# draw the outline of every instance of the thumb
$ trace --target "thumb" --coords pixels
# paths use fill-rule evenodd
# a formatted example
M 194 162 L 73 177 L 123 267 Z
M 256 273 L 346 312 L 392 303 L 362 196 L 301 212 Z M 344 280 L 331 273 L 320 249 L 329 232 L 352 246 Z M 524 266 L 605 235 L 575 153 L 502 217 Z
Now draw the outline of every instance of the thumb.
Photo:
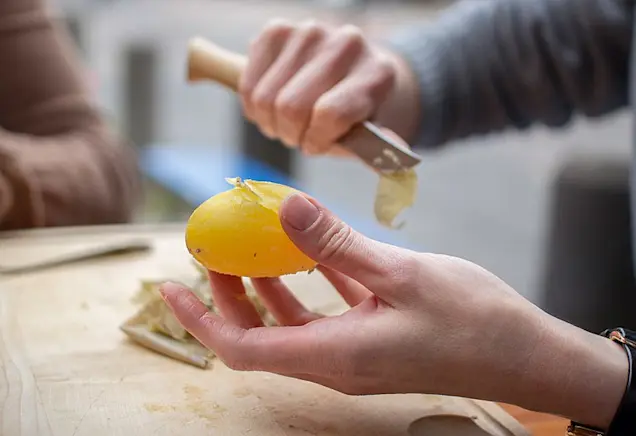
M 402 269 L 404 256 L 398 248 L 371 239 L 357 232 L 312 198 L 308 198 L 300 194 L 291 194 L 282 204 L 280 210 L 281 223 L 284 230 L 295 245 L 308 256 L 320 264 L 340 272 L 356 280 L 369 288 L 377 289 L 380 285 L 395 276 L 395 272 Z

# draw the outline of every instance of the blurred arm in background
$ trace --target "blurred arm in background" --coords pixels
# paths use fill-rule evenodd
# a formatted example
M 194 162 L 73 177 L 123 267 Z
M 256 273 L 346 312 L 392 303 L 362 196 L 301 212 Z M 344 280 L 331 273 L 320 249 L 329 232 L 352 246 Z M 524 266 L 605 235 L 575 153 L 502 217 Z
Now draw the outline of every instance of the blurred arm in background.
M 414 143 L 431 148 L 472 135 L 489 133 L 510 127 L 522 129 L 539 122 L 551 127 L 564 126 L 576 112 L 588 116 L 599 116 L 624 106 L 628 103 L 628 78 L 631 50 L 634 2 L 628 0 L 468 0 L 453 6 L 431 25 L 410 29 L 396 36 L 392 42 L 393 48 L 403 56 L 415 74 L 419 91 L 420 109 Z
M 111 132 L 91 99 L 84 83 L 85 79 L 71 41 L 47 14 L 44 0 L 1 0 L 0 5 L 0 129 L 0 230 L 37 227 L 118 223 L 128 221 L 139 199 L 140 182 L 136 159 L 131 149 Z
M 433 22 L 411 27 L 389 39 L 386 44 L 375 44 L 351 26 L 337 28 L 314 22 L 294 24 L 279 21 L 271 23 L 252 43 L 247 69 L 241 80 L 240 90 L 246 117 L 255 122 L 266 135 L 311 154 L 332 153 L 337 140 L 356 123 L 372 117 L 414 145 L 431 148 L 462 138 L 512 128 L 523 129 L 538 122 L 553 127 L 563 126 L 575 113 L 597 116 L 625 106 L 628 101 L 628 74 L 630 62 L 634 0 L 465 0 L 449 7 Z

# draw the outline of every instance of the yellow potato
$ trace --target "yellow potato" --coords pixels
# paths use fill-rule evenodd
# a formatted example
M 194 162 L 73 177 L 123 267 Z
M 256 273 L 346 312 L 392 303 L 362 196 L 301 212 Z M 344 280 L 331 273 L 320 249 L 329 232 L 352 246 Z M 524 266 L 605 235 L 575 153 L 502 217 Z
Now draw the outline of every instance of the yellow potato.
M 248 277 L 275 277 L 315 269 L 316 262 L 304 254 L 296 247 L 283 230 L 278 215 L 280 206 L 284 199 L 293 193 L 298 191 L 288 186 L 267 182 L 235 179 L 225 179 L 235 187 L 212 197 L 200 205 L 190 216 L 186 229 L 186 244 L 189 251 L 196 260 L 209 270 L 228 275 Z

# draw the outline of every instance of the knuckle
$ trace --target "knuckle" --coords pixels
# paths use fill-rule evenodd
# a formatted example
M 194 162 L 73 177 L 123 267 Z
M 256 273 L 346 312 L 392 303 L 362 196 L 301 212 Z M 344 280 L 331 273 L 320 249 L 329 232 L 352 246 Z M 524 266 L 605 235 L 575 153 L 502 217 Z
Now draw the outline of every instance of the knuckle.
M 210 314 L 207 312 L 203 312 L 199 314 L 198 313 L 196 320 L 196 324 L 198 324 L 204 326 L 208 328 L 214 328 L 214 323 L 212 319 L 211 321 Z M 193 308 L 194 310 L 195 304 L 192 302 L 189 303 L 190 307 L 188 309 L 189 313 Z
M 268 93 L 264 91 L 257 90 L 252 93 L 252 103 L 257 109 L 262 111 L 269 112 L 274 109 L 275 99 Z
M 365 41 L 362 30 L 356 26 L 352 25 L 345 25 L 340 28 L 336 33 L 337 38 L 343 45 L 343 49 L 346 51 L 352 50 L 355 51 L 361 49 L 365 45 Z
M 395 68 L 392 62 L 388 59 L 383 57 L 378 57 L 374 62 L 373 68 L 369 70 L 373 72 L 369 75 L 369 82 L 368 84 L 370 93 L 375 93 L 376 91 L 390 88 L 394 85 L 396 78 Z
M 325 261 L 341 259 L 349 253 L 355 240 L 352 228 L 349 226 L 331 219 L 326 225 L 326 228 L 319 241 L 320 250 L 319 255 Z
M 340 130 L 348 130 L 349 127 L 358 121 L 355 117 L 352 109 L 349 104 L 341 104 L 337 105 L 319 102 L 316 106 L 315 113 L 316 123 L 325 128 Z M 348 99 L 350 103 L 353 99 Z
M 275 109 L 276 113 L 292 123 L 301 122 L 305 114 L 312 109 L 307 107 L 304 103 L 298 99 L 282 96 L 277 99 L 275 103 Z
M 319 38 L 325 35 L 326 29 L 324 25 L 315 20 L 306 20 L 299 26 L 299 30 L 305 38 L 312 39 Z
M 284 19 L 280 18 L 276 18 L 269 21 L 264 27 L 262 31 L 262 38 L 269 41 L 274 40 L 288 36 L 293 29 L 293 25 L 288 21 Z

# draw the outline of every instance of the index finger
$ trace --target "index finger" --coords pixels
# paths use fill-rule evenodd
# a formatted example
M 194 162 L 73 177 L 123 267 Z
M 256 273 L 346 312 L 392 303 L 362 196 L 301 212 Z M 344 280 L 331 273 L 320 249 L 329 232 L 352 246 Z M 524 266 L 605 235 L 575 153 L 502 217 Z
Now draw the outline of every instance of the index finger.
M 328 338 L 318 335 L 316 330 L 309 325 L 285 327 L 258 327 L 247 329 L 209 312 L 207 307 L 188 289 L 178 284 L 166 283 L 161 288 L 162 296 L 182 326 L 202 344 L 216 353 L 231 369 L 242 370 L 263 371 L 281 373 L 314 373 L 317 369 L 315 364 L 325 358 L 324 344 L 329 342 Z
M 262 32 L 258 39 L 251 44 L 248 55 L 248 62 L 246 67 L 239 80 L 239 92 L 247 118 L 254 122 L 255 111 L 250 100 L 252 93 L 258 82 L 274 62 L 280 54 L 287 39 L 294 27 L 285 20 L 272 20 Z

